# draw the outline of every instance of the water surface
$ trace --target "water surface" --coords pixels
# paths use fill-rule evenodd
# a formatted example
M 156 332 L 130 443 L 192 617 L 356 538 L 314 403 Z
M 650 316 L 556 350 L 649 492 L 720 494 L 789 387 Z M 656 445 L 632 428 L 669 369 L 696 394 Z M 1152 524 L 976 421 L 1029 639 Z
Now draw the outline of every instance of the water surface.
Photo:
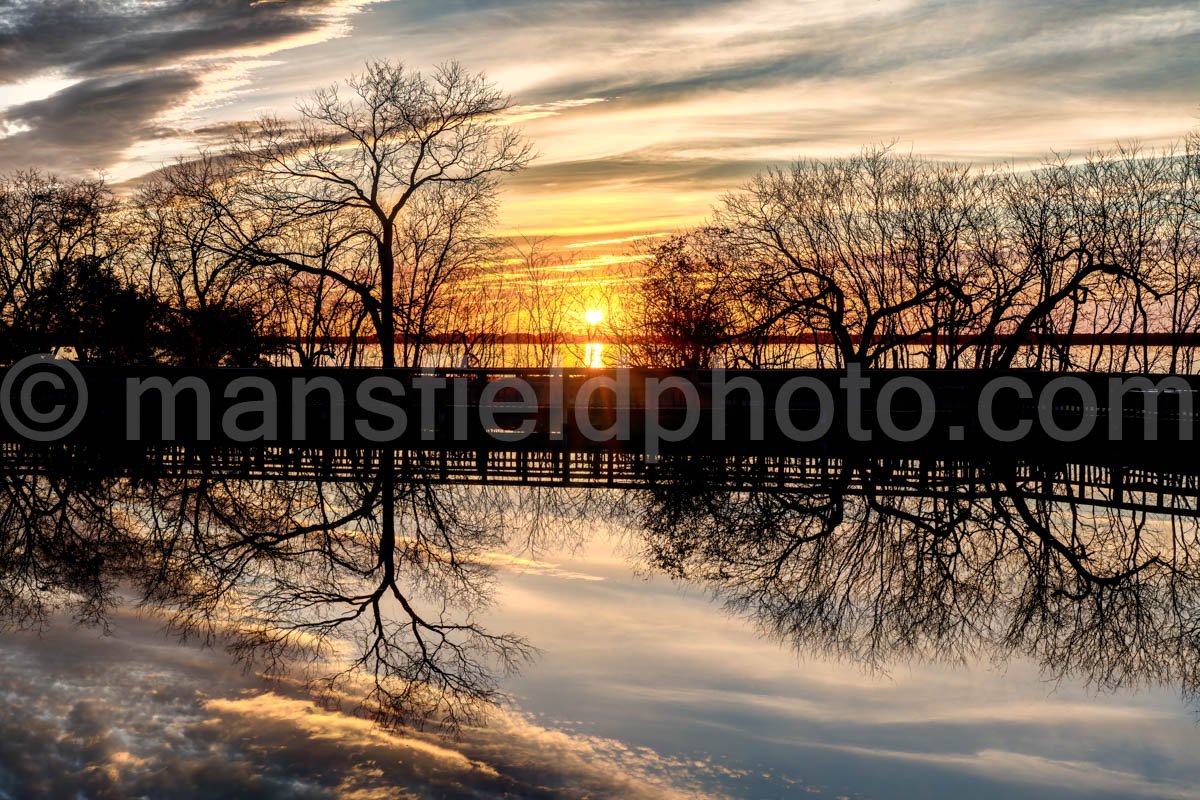
M 734 492 L 692 466 L 643 489 L 414 484 L 374 469 L 352 480 L 242 478 L 210 468 L 191 474 L 101 474 L 75 460 L 6 472 L 2 488 L 4 649 L 0 655 L 0 793 L 7 797 L 666 797 L 1192 797 L 1200 783 L 1200 731 L 1196 724 L 1196 517 L 1185 501 L 1170 516 L 1153 511 L 1156 490 L 1063 500 L 1051 470 L 1036 480 L 1002 468 L 903 495 L 894 493 L 898 465 L 834 463 L 823 468 L 831 483 L 801 492 Z M 305 649 L 349 608 L 363 609 L 363 625 L 338 624 L 319 652 Z M 1187 495 L 1177 475 L 1162 475 L 1157 489 Z M 459 647 L 430 653 L 438 630 Z

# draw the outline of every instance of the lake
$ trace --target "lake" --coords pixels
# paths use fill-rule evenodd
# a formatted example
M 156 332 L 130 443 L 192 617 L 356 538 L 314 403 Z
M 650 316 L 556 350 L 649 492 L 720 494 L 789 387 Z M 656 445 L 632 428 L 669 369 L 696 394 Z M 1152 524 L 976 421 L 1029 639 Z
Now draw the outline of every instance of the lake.
M 452 475 L 402 473 L 403 457 L 367 453 L 348 472 L 318 458 L 253 473 L 228 452 L 118 459 L 62 446 L 7 454 L 0 497 L 3 716 L 0 720 L 0 797 L 392 797 L 1190 797 L 1200 785 L 1200 735 L 1195 718 L 1200 611 L 1196 559 L 1198 481 L 1177 467 L 1123 474 L 1123 491 L 1113 493 L 1109 464 L 930 463 L 879 456 L 810 460 L 808 484 L 764 482 L 752 492 L 703 455 L 667 457 L 654 478 L 612 489 L 583 478 L 556 486 Z

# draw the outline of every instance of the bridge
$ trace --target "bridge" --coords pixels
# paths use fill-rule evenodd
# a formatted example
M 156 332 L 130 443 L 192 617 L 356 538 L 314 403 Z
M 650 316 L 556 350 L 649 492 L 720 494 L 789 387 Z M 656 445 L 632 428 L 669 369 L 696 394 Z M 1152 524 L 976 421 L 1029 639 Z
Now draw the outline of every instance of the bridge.
M 1191 516 L 1200 508 L 1200 464 L 1192 438 L 1200 379 L 1191 377 L 928 370 L 849 372 L 837 370 L 711 370 L 125 369 L 52 366 L 60 380 L 0 370 L 4 391 L 0 438 L 0 470 L 51 475 L 95 474 L 184 478 L 203 476 L 256 480 L 362 481 L 384 469 L 397 480 L 447 484 L 535 485 L 659 490 L 829 493 L 986 499 L 1004 484 L 1032 499 Z M 37 427 L 52 411 L 71 424 L 56 430 Z M 1029 424 L 1025 435 L 999 441 L 995 435 Z M 1134 389 L 1114 396 L 1112 385 L 1132 380 Z M 854 436 L 853 422 L 872 435 Z
M 1070 449 L 1073 454 L 1123 458 L 1132 462 L 1191 464 L 1200 377 L 964 370 L 638 370 L 210 369 L 128 369 L 54 366 L 52 362 L 0 369 L 0 442 L 72 442 L 121 447 L 131 444 L 262 445 L 409 450 L 436 449 L 579 451 L 642 448 L 651 453 L 755 454 L 782 457 L 821 456 L 866 445 L 876 454 L 916 457 L 969 455 L 982 449 L 1016 458 Z
M 162 480 L 210 479 L 239 481 L 372 482 L 385 472 L 396 482 L 435 485 L 483 485 L 683 492 L 698 494 L 722 492 L 928 498 L 956 501 L 983 501 L 1014 492 L 1028 501 L 1077 504 L 1099 508 L 1200 518 L 1200 470 L 1177 470 L 1110 462 L 918 458 L 871 456 L 862 451 L 849 456 L 671 455 L 648 461 L 645 453 L 613 449 L 580 451 L 513 449 L 460 449 L 383 451 L 367 449 L 274 447 L 202 448 L 170 445 L 102 452 L 80 446 L 36 446 L 0 444 L 0 473 L 43 475 L 59 479 L 117 477 Z

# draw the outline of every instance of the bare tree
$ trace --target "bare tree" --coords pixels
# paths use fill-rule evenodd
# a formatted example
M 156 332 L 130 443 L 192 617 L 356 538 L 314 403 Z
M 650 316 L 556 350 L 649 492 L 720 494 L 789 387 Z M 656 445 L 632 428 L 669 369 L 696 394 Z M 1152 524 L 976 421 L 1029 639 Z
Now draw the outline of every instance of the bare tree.
M 233 147 L 257 221 L 245 223 L 261 234 L 243 235 L 241 245 L 253 258 L 298 272 L 327 277 L 355 293 L 371 320 L 379 339 L 384 367 L 396 365 L 396 336 L 426 337 L 436 318 L 442 291 L 462 270 L 480 261 L 483 227 L 488 223 L 498 178 L 523 167 L 531 157 L 531 148 L 498 118 L 510 102 L 481 75 L 466 73 L 458 64 L 445 64 L 427 75 L 387 62 L 375 62 L 347 82 L 349 98 L 339 86 L 318 91 L 301 107 L 298 124 L 271 117 L 244 129 Z M 323 215 L 337 217 L 339 235 L 316 249 L 302 247 L 295 233 Z M 419 347 L 406 346 L 405 359 L 412 364 L 419 358 Z
M 757 176 L 744 191 L 727 197 L 717 215 L 745 263 L 747 309 L 742 341 L 759 336 L 813 342 L 816 363 L 857 361 L 868 365 L 1084 368 L 1117 370 L 1179 368 L 1181 344 L 1152 351 L 1147 334 L 1190 331 L 1196 320 L 1197 240 L 1195 137 L 1182 146 L 1149 153 L 1130 145 L 1077 160 L 1059 156 L 1034 170 L 982 170 L 871 150 L 851 159 L 804 161 Z M 1073 348 L 1071 340 L 1080 332 L 1095 336 L 1089 351 Z
M 1055 499 L 1043 485 L 1055 472 L 1019 478 L 1009 466 L 983 464 L 971 486 L 953 483 L 915 493 L 890 487 L 886 476 L 898 465 L 875 459 L 830 464 L 820 487 L 794 492 L 739 491 L 721 483 L 730 468 L 692 456 L 680 465 L 660 464 L 660 486 L 635 498 L 631 512 L 645 535 L 645 554 L 653 567 L 707 587 L 731 609 L 752 619 L 763 631 L 798 648 L 814 649 L 879 669 L 907 659 L 939 661 L 988 658 L 1002 662 L 1016 653 L 1039 662 L 1052 680 L 1073 675 L 1101 688 L 1135 687 L 1150 682 L 1177 683 L 1190 698 L 1200 694 L 1200 671 L 1196 670 L 1197 566 L 1192 552 L 1200 524 L 1191 513 L 1164 523 L 1143 511 L 1088 507 L 1083 501 Z
M 636 364 L 657 367 L 700 368 L 710 366 L 721 349 L 728 346 L 736 332 L 739 288 L 738 253 L 729 244 L 730 232 L 724 229 L 703 228 L 688 233 L 674 236 L 661 243 L 646 246 L 634 293 L 625 312 L 625 334 Z
M 566 274 L 572 266 L 561 254 L 548 251 L 546 237 L 522 237 L 512 244 L 509 260 L 521 288 L 518 292 L 519 305 L 513 318 L 514 332 L 526 335 L 530 338 L 518 356 L 523 365 L 546 368 L 554 366 L 567 342 L 568 315 L 570 306 Z
M 225 644 L 236 656 L 277 674 L 298 670 L 318 693 L 357 698 L 369 713 L 384 724 L 435 724 L 453 728 L 502 698 L 496 675 L 519 668 L 534 652 L 518 635 L 490 633 L 474 616 L 491 599 L 492 569 L 482 556 L 502 543 L 506 530 L 493 503 L 473 502 L 472 491 L 403 481 L 378 456 L 364 459 L 361 479 L 349 482 L 274 479 L 251 481 L 221 473 L 175 478 L 151 476 L 123 488 L 144 537 L 144 572 L 139 582 L 146 602 L 164 609 L 179 634 Z
M 730 229 L 757 274 L 750 290 L 764 310 L 756 324 L 766 330 L 784 320 L 829 340 L 841 362 L 877 363 L 902 351 L 907 344 L 931 333 L 960 306 L 968 305 L 960 249 L 977 189 L 976 179 L 965 167 L 927 163 L 911 157 L 895 157 L 885 150 L 868 150 L 858 157 L 828 162 L 802 161 L 785 170 L 772 170 L 755 178 L 746 192 L 728 197 L 717 220 Z
M 111 191 L 99 180 L 63 180 L 35 169 L 0 178 L 0 317 L 11 320 L 14 312 L 47 275 L 74 260 L 85 258 L 98 262 L 111 262 L 122 255 L 129 238 L 116 225 L 118 204 Z
M 203 154 L 198 158 L 178 162 L 161 170 L 141 186 L 133 200 L 134 221 L 138 224 L 137 244 L 140 258 L 141 281 L 177 308 L 203 308 L 257 302 L 264 272 L 227 237 L 222 236 L 222 218 L 230 209 L 233 176 L 227 163 L 209 154 Z

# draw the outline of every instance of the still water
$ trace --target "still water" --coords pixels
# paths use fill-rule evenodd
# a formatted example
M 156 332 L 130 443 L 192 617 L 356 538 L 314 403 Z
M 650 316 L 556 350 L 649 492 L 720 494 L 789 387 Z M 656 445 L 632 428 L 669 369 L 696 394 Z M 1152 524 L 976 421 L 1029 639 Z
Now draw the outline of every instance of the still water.
M 791 494 L 730 492 L 710 483 L 628 490 L 531 487 L 410 485 L 365 474 L 358 483 L 244 479 L 226 474 L 97 476 L 59 465 L 5 474 L 0 515 L 4 554 L 0 602 L 7 622 L 0 659 L 0 796 L 5 797 L 986 797 L 1200 797 L 1200 731 L 1196 720 L 1197 576 L 1189 550 L 1200 527 L 1185 500 L 1169 515 L 1097 495 L 1094 502 L 1047 500 L 1045 479 L 1021 485 L 998 473 L 994 485 L 895 498 L 882 486 Z M 363 625 L 344 628 L 321 653 L 305 650 L 323 631 L 312 623 L 344 618 L 362 608 Z M 489 702 L 444 705 L 438 695 L 404 693 L 415 680 Z M 398 554 L 387 566 L 398 590 L 371 604 L 384 546 Z M 463 648 L 439 652 L 437 628 Z M 521 650 L 510 673 L 496 654 Z M 382 701 L 397 714 L 371 718 Z M 460 714 L 455 731 L 435 723 Z M 1186 495 L 1175 475 L 1161 484 Z M 377 607 L 383 636 L 371 637 Z

